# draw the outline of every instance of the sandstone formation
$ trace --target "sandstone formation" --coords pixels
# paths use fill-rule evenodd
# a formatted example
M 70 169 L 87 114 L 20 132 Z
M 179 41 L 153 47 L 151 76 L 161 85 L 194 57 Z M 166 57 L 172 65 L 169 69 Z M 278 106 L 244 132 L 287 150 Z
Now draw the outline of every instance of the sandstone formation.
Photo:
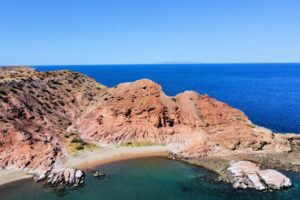
M 96 141 L 101 143 L 117 145 L 130 142 L 148 142 L 173 146 L 170 151 L 185 158 L 200 158 L 205 156 L 242 153 L 279 153 L 292 151 L 294 146 L 299 144 L 299 136 L 274 134 L 270 130 L 253 125 L 244 113 L 212 98 L 207 95 L 202 95 L 192 91 L 181 93 L 173 97 L 167 96 L 162 90 L 161 86 L 150 80 L 144 79 L 129 83 L 123 83 L 111 88 L 109 88 L 82 74 L 66 70 L 60 71 L 40 72 L 28 67 L 8 67 L 0 69 L 0 168 L 20 168 L 34 174 L 38 174 L 43 177 L 54 173 L 56 169 L 60 169 L 60 163 L 64 157 L 70 153 L 70 144 L 81 144 L 75 147 L 79 150 L 85 148 L 86 140 Z
M 275 189 L 279 189 L 287 187 L 290 187 L 292 184 L 291 180 L 281 173 L 275 170 L 271 169 L 266 169 L 262 170 L 258 165 L 252 162 L 248 161 L 240 161 L 232 163 L 228 169 L 229 175 L 228 175 L 230 180 L 235 188 L 253 188 L 258 190 Z

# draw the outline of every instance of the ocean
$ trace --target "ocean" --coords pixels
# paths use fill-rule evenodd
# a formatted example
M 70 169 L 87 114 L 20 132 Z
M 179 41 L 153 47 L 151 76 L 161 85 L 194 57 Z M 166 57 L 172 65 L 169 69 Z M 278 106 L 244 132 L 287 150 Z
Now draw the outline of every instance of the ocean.
M 41 71 L 68 69 L 84 73 L 105 85 L 111 87 L 123 82 L 133 81 L 143 78 L 148 78 L 160 84 L 167 95 L 175 95 L 186 90 L 194 90 L 202 94 L 206 94 L 243 111 L 255 124 L 266 127 L 276 132 L 283 132 L 300 133 L 300 64 L 180 64 L 172 65 L 118 65 L 70 66 L 33 66 Z M 10 183 L 0 187 L 0 200 L 22 199 L 39 200 L 93 200 L 99 199 L 110 200 L 126 200 L 137 199 L 150 200 L 154 199 L 159 200 L 194 200 L 248 200 L 288 200 L 299 199 L 300 191 L 300 173 L 282 172 L 293 180 L 293 187 L 285 190 L 270 192 L 259 192 L 251 189 L 243 190 L 233 189 L 230 184 L 216 181 L 217 175 L 211 171 L 184 163 L 157 157 L 153 158 L 143 158 L 116 162 L 97 167 L 96 169 L 105 172 L 109 176 L 101 180 L 92 177 L 93 171 L 86 171 L 86 183 L 81 187 L 77 189 L 51 188 L 44 187 L 42 183 L 34 183 L 30 180 L 24 180 Z

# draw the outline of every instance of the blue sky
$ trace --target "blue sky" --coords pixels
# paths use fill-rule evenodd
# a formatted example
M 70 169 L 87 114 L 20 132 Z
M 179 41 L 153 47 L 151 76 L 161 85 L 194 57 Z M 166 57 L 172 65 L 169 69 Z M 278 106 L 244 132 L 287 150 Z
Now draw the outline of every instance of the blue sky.
M 223 63 L 276 62 L 300 62 L 300 0 L 294 0 L 0 0 L 0 65 L 25 64 L 32 65 L 51 64 L 121 64 L 144 63 Z

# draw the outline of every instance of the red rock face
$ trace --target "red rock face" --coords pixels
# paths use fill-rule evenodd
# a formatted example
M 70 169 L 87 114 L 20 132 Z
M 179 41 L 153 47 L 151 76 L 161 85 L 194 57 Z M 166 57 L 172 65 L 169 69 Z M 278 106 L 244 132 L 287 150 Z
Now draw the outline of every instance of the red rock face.
M 82 112 L 85 107 L 91 102 L 94 95 L 91 91 L 96 91 L 100 90 L 104 87 L 87 77 L 78 73 L 66 71 L 60 71 L 41 73 L 29 68 L 9 68 L 0 72 L 0 167 L 13 166 L 19 168 L 38 169 L 38 171 L 50 170 L 57 159 L 63 157 L 64 141 L 63 135 L 66 131 L 66 129 Z
M 156 142 L 168 142 L 168 140 L 176 139 L 175 135 L 189 135 L 197 131 L 201 131 L 209 134 L 217 131 L 215 126 L 222 126 L 230 124 L 236 125 L 240 125 L 250 124 L 246 116 L 241 112 L 211 98 L 206 95 L 200 95 L 194 92 L 186 92 L 173 97 L 166 96 L 159 85 L 149 80 L 141 80 L 131 83 L 121 84 L 114 88 L 108 89 L 103 97 L 100 98 L 95 104 L 91 104 L 82 116 L 72 127 L 80 132 L 83 136 L 114 143 L 135 140 L 142 140 L 147 139 Z M 243 120 L 235 120 L 238 116 Z
M 160 144 L 178 144 L 182 147 L 180 153 L 187 157 L 196 157 L 219 153 L 225 153 L 229 151 L 289 151 L 290 147 L 287 141 L 283 139 L 283 141 L 268 130 L 254 126 L 242 112 L 212 98 L 207 95 L 201 95 L 195 92 L 190 91 L 179 94 L 174 97 L 169 97 L 164 94 L 160 86 L 150 80 L 145 79 L 130 83 L 121 84 L 114 88 L 107 89 L 103 96 L 100 96 L 95 104 L 90 104 L 82 116 L 69 128 L 79 131 L 83 137 L 94 140 L 110 143 L 119 143 L 137 141 L 149 141 Z
M 124 83 L 112 88 L 108 88 L 81 74 L 68 71 L 56 71 L 43 73 L 35 71 L 30 68 L 14 68 L 0 71 L 0 162 L 0 167 L 13 166 L 24 168 L 45 170 L 53 167 L 55 161 L 66 154 L 64 134 L 68 131 L 76 131 L 83 138 L 105 143 L 119 144 L 124 142 L 145 141 L 159 144 L 174 145 L 178 146 L 177 153 L 186 157 L 197 157 L 218 154 L 237 152 L 266 152 L 271 151 L 280 152 L 292 150 L 287 138 L 273 133 L 266 129 L 254 126 L 242 112 L 212 98 L 190 91 L 179 94 L 174 97 L 166 96 L 158 84 L 146 79 L 130 83 Z

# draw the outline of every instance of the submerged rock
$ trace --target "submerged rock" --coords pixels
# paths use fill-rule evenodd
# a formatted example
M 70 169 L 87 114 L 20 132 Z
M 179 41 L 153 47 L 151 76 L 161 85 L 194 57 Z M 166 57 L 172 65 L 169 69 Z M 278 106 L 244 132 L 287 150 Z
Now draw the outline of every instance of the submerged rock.
M 101 179 L 105 177 L 106 175 L 104 173 L 96 171 L 93 175 L 94 177 L 101 178 Z
M 275 170 L 271 169 L 261 170 L 259 166 L 255 163 L 248 161 L 239 161 L 237 162 L 231 163 L 229 168 L 227 169 L 229 173 L 228 177 L 234 188 L 253 188 L 258 190 L 275 189 L 279 189 L 292 186 L 292 183 L 290 179 L 281 173 Z

